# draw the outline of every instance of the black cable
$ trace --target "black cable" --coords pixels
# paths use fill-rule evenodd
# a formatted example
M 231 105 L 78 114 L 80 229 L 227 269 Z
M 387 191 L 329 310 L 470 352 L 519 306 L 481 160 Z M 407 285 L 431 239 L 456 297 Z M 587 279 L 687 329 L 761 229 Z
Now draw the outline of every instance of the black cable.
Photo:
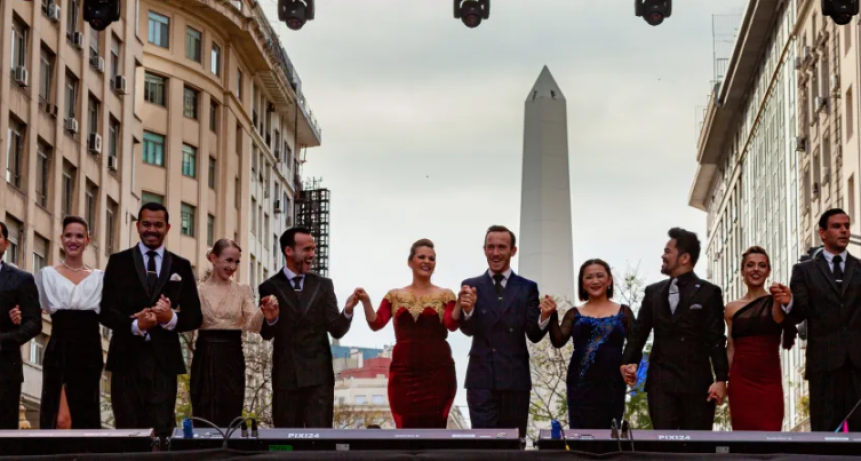
M 618 452 L 622 452 L 621 440 L 619 434 L 618 426 L 617 422 L 614 417 L 611 421 L 611 439 L 615 439 L 617 442 Z
M 841 430 L 848 420 L 851 417 L 861 404 L 861 400 L 859 400 L 852 409 L 847 415 L 841 422 L 840 424 L 834 432 L 837 433 Z
M 232 433 L 236 431 L 242 423 L 249 421 L 256 421 L 256 418 L 246 417 L 241 416 L 234 419 L 229 427 L 223 442 L 223 449 L 226 449 L 229 440 L 232 435 Z
M 193 421 L 197 421 L 202 422 L 214 428 L 223 438 L 226 434 L 215 424 L 210 421 L 203 418 L 193 416 L 185 419 L 189 419 Z
M 567 438 L 565 434 L 564 429 L 560 423 L 560 430 L 563 441 L 565 448 L 566 451 L 570 451 L 570 449 L 568 443 Z
M 629 439 L 630 439 L 631 447 L 631 452 L 635 452 L 634 437 L 634 429 L 633 427 L 628 420 L 624 420 L 623 423 L 623 427 L 628 427 Z

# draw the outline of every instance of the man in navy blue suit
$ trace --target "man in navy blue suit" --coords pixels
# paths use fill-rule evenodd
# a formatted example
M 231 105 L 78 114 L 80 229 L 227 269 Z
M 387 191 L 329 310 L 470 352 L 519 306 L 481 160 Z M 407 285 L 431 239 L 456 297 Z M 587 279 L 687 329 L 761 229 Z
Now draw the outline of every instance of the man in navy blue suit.
M 526 338 L 537 344 L 547 333 L 539 325 L 540 312 L 538 287 L 536 283 L 514 274 L 510 267 L 510 261 L 517 251 L 515 234 L 504 226 L 491 226 L 486 232 L 484 250 L 490 269 L 480 276 L 465 280 L 457 298 L 464 314 L 460 329 L 468 336 L 473 337 L 466 379 L 467 399 L 473 428 L 518 428 L 520 437 L 526 437 L 530 394 L 532 386 Z

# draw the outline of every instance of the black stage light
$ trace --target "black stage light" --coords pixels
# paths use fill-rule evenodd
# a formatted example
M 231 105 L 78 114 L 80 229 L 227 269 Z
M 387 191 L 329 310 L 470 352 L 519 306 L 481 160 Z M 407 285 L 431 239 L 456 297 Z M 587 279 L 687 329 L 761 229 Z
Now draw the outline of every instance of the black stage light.
M 306 22 L 314 19 L 314 0 L 278 0 L 278 17 L 280 21 L 285 23 L 291 30 L 299 30 L 304 26 Z
M 461 20 L 468 28 L 474 28 L 481 24 L 481 20 L 489 18 L 490 11 L 490 0 L 454 0 L 454 17 Z
M 664 20 L 666 18 L 670 17 L 672 12 L 672 0 L 635 0 L 635 15 L 638 17 L 643 17 L 646 22 L 651 25 L 654 26 L 660 25 Z
M 84 0 L 83 11 L 83 18 L 85 22 L 89 23 L 94 30 L 101 31 L 105 30 L 110 24 L 120 19 L 120 0 Z
M 823 16 L 831 17 L 835 24 L 840 25 L 845 25 L 850 23 L 853 16 L 859 15 L 859 0 L 822 0 L 821 4 L 821 8 Z

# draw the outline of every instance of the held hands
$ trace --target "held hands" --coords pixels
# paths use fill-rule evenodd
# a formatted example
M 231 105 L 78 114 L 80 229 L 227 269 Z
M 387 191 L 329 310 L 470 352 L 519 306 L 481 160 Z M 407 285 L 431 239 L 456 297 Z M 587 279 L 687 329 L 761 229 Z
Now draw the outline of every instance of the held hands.
M 543 322 L 547 320 L 557 310 L 557 306 L 555 301 L 548 295 L 546 295 L 539 305 L 541 313 L 541 321 Z
M 136 319 L 138 323 L 138 329 L 142 332 L 146 332 L 150 329 L 156 326 L 158 322 L 156 313 L 152 310 L 155 308 L 146 308 L 131 316 L 131 318 Z
M 626 384 L 630 386 L 635 386 L 637 378 L 638 364 L 629 364 L 627 365 L 623 365 L 620 367 L 620 371 Z
M 792 294 L 790 289 L 786 286 L 778 283 L 774 283 L 770 288 L 770 292 L 774 298 L 774 302 L 779 304 L 783 306 L 787 306 L 791 303 L 792 299 Z
M 346 301 L 345 310 L 347 314 L 352 315 L 354 309 L 357 304 L 361 301 L 364 305 L 370 303 L 370 299 L 368 295 L 363 288 L 356 288 Z
M 476 288 L 464 285 L 458 294 L 457 302 L 465 313 L 470 313 L 473 309 L 475 305 L 477 298 L 477 293 Z
M 13 324 L 17 326 L 20 326 L 22 321 L 22 317 L 21 313 L 20 308 L 19 306 L 14 306 L 16 307 L 9 311 L 9 316 Z
M 721 405 L 723 401 L 727 394 L 727 387 L 725 382 L 720 381 L 712 384 L 709 389 L 707 401 L 709 402 L 714 401 L 716 405 Z
M 269 295 L 261 300 L 260 307 L 267 322 L 274 322 L 279 316 L 280 310 L 277 298 L 273 295 Z
M 159 324 L 166 324 L 171 321 L 174 314 L 172 310 L 171 303 L 170 299 L 166 298 L 165 296 L 161 295 L 159 300 L 156 304 L 152 309 L 153 314 L 154 313 Z

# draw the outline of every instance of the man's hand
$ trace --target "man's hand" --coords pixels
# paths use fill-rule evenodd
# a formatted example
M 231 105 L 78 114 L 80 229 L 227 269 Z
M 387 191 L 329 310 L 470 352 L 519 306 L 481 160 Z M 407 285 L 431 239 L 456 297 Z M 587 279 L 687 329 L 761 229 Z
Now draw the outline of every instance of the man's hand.
M 458 295 L 458 302 L 465 313 L 470 313 L 473 309 L 475 305 L 477 298 L 477 292 L 475 288 L 464 285 L 461 289 Z
M 637 378 L 638 364 L 629 364 L 627 365 L 623 365 L 620 367 L 620 371 L 626 384 L 630 386 L 635 386 Z
M 543 322 L 550 318 L 550 317 L 557 309 L 556 303 L 549 295 L 545 295 L 539 306 L 541 311 L 541 322 Z
M 20 307 L 16 305 L 9 313 L 9 316 L 11 320 L 14 325 L 21 325 L 22 319 L 21 310 L 20 312 Z
M 791 303 L 792 299 L 792 294 L 790 288 L 782 284 L 778 283 L 773 283 L 771 287 L 770 286 L 770 291 L 774 298 L 775 302 L 783 306 L 787 306 Z
M 156 304 L 151 310 L 154 313 L 159 324 L 166 324 L 171 321 L 174 314 L 172 309 L 170 300 L 162 295 L 161 295 L 159 300 Z
M 359 301 L 363 303 L 363 304 L 368 303 L 370 303 L 370 298 L 366 291 L 362 288 L 357 288 L 355 292 L 357 294 Z
M 138 325 L 138 329 L 143 332 L 146 332 L 156 326 L 158 322 L 156 314 L 150 309 L 146 309 L 138 313 L 133 316 L 137 319 Z
M 280 310 L 277 298 L 273 295 L 269 295 L 261 300 L 260 307 L 267 322 L 274 322 L 279 316 Z
M 717 405 L 721 405 L 727 393 L 726 382 L 720 381 L 712 384 L 709 389 L 707 401 L 714 401 Z

